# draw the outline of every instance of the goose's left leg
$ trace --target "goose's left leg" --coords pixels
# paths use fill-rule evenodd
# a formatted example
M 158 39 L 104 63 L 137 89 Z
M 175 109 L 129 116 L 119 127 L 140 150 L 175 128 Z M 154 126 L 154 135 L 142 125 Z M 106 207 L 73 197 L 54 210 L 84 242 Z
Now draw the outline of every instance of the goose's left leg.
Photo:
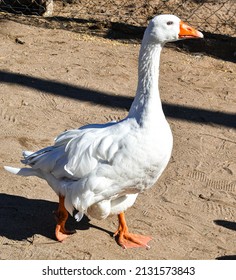
M 136 234 L 133 234 L 128 231 L 128 226 L 127 226 L 124 213 L 123 212 L 119 214 L 118 215 L 119 225 L 118 229 L 115 233 L 114 236 L 117 236 L 118 234 L 118 244 L 124 248 L 125 249 L 139 247 L 144 247 L 147 249 L 151 248 L 150 247 L 148 244 L 148 243 L 151 239 L 151 237 L 147 236 L 140 235 Z
M 57 224 L 55 230 L 56 239 L 61 242 L 62 241 L 66 238 L 68 237 L 68 235 L 75 233 L 75 231 L 71 231 L 67 230 L 66 231 L 65 224 L 68 218 L 68 213 L 64 205 L 64 196 L 59 195 L 59 206 L 57 211 L 55 211 L 56 221 L 57 219 Z

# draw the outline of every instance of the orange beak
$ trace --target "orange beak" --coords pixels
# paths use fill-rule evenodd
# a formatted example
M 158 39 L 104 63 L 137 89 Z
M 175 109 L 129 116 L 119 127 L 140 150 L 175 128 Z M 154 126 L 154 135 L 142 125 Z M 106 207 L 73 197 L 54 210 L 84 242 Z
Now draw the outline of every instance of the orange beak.
M 180 21 L 180 26 L 179 39 L 192 38 L 202 38 L 204 37 L 203 34 L 199 31 L 193 28 L 187 24 L 182 21 Z

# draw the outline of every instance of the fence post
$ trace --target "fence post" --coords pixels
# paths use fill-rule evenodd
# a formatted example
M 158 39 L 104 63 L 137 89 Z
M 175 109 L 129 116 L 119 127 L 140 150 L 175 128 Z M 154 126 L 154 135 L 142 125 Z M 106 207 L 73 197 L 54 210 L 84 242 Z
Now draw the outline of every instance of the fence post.
M 39 5 L 40 3 L 39 14 L 45 17 L 49 17 L 53 15 L 53 0 L 40 0 Z

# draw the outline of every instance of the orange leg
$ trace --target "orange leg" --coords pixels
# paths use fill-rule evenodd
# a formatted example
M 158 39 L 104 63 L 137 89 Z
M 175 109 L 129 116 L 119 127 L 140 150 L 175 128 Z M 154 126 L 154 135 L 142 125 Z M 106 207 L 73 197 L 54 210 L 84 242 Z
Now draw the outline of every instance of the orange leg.
M 59 206 L 57 211 L 55 211 L 56 221 L 57 219 L 57 224 L 55 230 L 56 239 L 61 242 L 62 241 L 66 238 L 68 237 L 68 235 L 75 233 L 75 231 L 71 231 L 67 230 L 66 231 L 65 224 L 68 218 L 68 213 L 64 205 L 64 196 L 59 195 Z
M 136 234 L 129 233 L 127 224 L 126 223 L 125 216 L 123 212 L 119 214 L 118 215 L 119 225 L 118 229 L 115 233 L 114 236 L 117 236 L 118 234 L 118 244 L 124 248 L 125 249 L 139 247 L 144 247 L 147 249 L 151 248 L 150 247 L 147 243 L 151 240 L 151 237 L 145 236 L 140 235 Z

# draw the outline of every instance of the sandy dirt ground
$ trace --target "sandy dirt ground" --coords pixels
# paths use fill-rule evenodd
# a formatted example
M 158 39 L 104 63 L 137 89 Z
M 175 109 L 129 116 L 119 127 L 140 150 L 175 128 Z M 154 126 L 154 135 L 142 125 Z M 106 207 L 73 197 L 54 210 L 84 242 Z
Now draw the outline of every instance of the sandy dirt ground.
M 103 221 L 91 220 L 86 217 L 78 224 L 70 217 L 67 228 L 76 229 L 76 233 L 62 243 L 55 241 L 54 234 L 55 222 L 53 212 L 57 207 L 58 198 L 45 182 L 37 178 L 21 178 L 8 173 L 1 167 L 5 165 L 20 166 L 21 150 L 36 150 L 52 144 L 54 138 L 62 131 L 90 123 L 101 123 L 124 118 L 135 94 L 137 79 L 137 60 L 140 44 L 126 44 L 95 37 L 84 36 L 62 30 L 44 29 L 3 20 L 0 29 L 0 161 L 0 259 L 174 259 L 236 259 L 236 177 L 235 90 L 236 68 L 235 64 L 199 54 L 187 54 L 167 47 L 163 50 L 161 62 L 160 88 L 164 109 L 174 135 L 174 147 L 171 160 L 163 175 L 153 188 L 139 196 L 134 206 L 127 211 L 126 216 L 131 231 L 152 236 L 151 250 L 137 249 L 124 250 L 118 246 L 112 235 L 117 228 L 117 217 L 110 217 Z

